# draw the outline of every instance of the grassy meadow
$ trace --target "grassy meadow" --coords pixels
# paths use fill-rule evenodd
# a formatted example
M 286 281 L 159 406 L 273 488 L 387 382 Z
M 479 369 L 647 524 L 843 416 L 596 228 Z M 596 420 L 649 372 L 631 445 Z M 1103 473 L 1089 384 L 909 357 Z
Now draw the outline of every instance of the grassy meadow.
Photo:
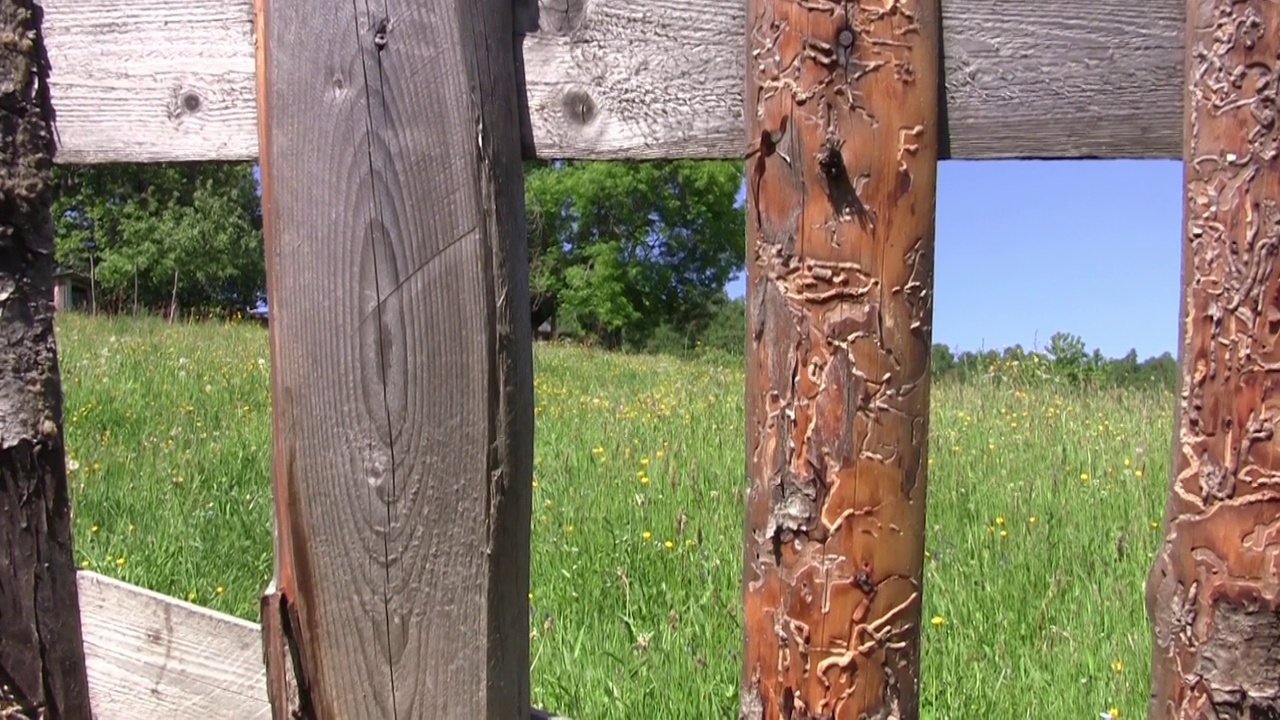
M 982 382 L 935 385 L 931 436 L 922 697 L 925 718 L 1096 718 L 1109 711 L 1121 718 L 1145 716 L 1150 646 L 1142 586 L 1157 542 L 1170 444 L 1173 396 L 1155 391 L 1080 392 Z M 741 367 L 541 346 L 536 353 L 537 428 L 532 563 L 532 678 L 535 703 L 579 720 L 641 717 L 655 719 L 736 718 L 740 644 L 741 492 L 744 485 L 743 371 Z M 250 325 L 168 325 L 155 320 L 101 319 L 66 314 L 58 320 L 77 558 L 83 567 L 256 621 L 257 600 L 271 573 L 269 350 L 264 329 Z

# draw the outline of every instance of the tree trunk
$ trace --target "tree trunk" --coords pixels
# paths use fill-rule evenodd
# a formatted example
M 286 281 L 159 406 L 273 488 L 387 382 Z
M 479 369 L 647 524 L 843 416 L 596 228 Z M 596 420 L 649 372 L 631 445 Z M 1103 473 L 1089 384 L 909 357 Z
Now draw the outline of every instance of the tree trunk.
M 0 178 L 0 718 L 90 718 L 88 687 L 82 644 L 63 438 L 62 394 L 54 333 L 53 283 L 52 160 L 55 150 L 40 6 L 32 0 L 0 0 L 0 160 L 4 165 Z
M 1263 0 L 1187 0 L 1186 193 L 1180 340 L 1181 391 L 1177 407 L 1170 486 L 1164 521 L 1165 536 L 1147 580 L 1146 601 L 1153 632 L 1153 681 L 1150 718 L 1280 718 L 1280 450 L 1275 435 L 1280 409 L 1280 128 L 1277 124 L 1277 59 L 1280 55 L 1280 4 Z
M 751 0 L 748 7 L 748 69 L 745 107 L 751 150 L 748 155 L 748 266 L 747 467 L 750 480 L 745 531 L 744 590 L 746 637 L 740 713 L 742 718 L 913 718 L 917 717 L 932 307 L 935 187 L 938 152 L 939 11 L 937 0 L 890 0 L 872 5 L 832 0 Z

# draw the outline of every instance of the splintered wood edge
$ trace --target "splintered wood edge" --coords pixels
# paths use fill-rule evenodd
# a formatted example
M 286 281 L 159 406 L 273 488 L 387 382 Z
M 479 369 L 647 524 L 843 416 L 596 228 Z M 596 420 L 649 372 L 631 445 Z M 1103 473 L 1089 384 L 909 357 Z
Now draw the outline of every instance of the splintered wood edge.
M 1182 128 L 1184 0 L 1077 0 L 1058 4 L 942 0 L 946 130 L 939 149 L 941 158 L 1182 158 Z M 739 0 L 645 0 L 638 12 L 634 0 L 595 0 L 569 12 L 545 0 L 540 12 L 522 8 L 522 59 L 534 153 L 543 158 L 640 159 L 665 158 L 741 158 L 746 149 L 741 101 L 745 70 L 745 4 Z M 144 4 L 97 0 L 45 0 L 44 31 L 52 67 L 51 84 L 60 147 L 55 161 L 65 164 L 225 160 L 252 161 L 258 156 L 253 0 L 156 0 Z
M 82 569 L 77 575 L 82 627 L 94 720 L 172 720 L 176 718 L 243 720 L 271 718 L 259 624 Z M 532 719 L 569 720 L 534 708 Z

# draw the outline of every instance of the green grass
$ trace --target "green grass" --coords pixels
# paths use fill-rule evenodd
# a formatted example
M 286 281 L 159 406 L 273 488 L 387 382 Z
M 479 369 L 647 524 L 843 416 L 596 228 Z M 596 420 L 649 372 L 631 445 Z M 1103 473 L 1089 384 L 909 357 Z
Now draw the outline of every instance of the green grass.
M 1125 717 L 1144 716 L 1150 651 L 1142 587 L 1158 539 L 1174 399 L 1166 393 L 1138 391 L 1056 394 L 1053 389 L 1021 391 L 991 383 L 934 387 L 924 616 L 946 621 L 924 626 L 922 708 L 924 718 L 1088 718 L 1114 707 Z M 532 677 L 535 703 L 583 720 L 614 718 L 735 718 L 740 648 L 741 491 L 744 484 L 743 369 L 559 348 L 540 348 L 536 354 L 537 446 L 532 578 Z M 84 567 L 252 620 L 271 571 L 269 463 L 269 359 L 265 331 L 253 326 L 183 325 L 64 316 L 58 320 L 74 508 L 76 552 Z

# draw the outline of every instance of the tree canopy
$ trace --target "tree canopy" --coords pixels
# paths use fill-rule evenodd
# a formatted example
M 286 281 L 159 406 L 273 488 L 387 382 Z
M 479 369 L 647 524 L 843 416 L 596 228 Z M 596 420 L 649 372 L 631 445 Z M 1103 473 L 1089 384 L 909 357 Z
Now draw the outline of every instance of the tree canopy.
M 56 226 L 56 249 L 59 265 L 88 274 L 91 246 L 99 307 L 111 310 L 131 306 L 136 301 L 139 306 L 156 309 L 169 305 L 177 274 L 176 299 L 182 308 L 219 309 L 248 308 L 262 295 L 265 283 L 260 200 L 251 163 L 176 163 L 170 164 L 59 166 L 55 169 L 56 196 L 52 211 Z
M 570 334 L 592 338 L 609 347 L 645 345 L 662 328 L 688 334 L 706 324 L 725 300 L 724 287 L 743 267 L 745 260 L 745 217 L 737 198 L 743 179 L 741 162 L 671 160 L 638 162 L 530 162 L 525 173 L 533 323 L 549 320 Z

